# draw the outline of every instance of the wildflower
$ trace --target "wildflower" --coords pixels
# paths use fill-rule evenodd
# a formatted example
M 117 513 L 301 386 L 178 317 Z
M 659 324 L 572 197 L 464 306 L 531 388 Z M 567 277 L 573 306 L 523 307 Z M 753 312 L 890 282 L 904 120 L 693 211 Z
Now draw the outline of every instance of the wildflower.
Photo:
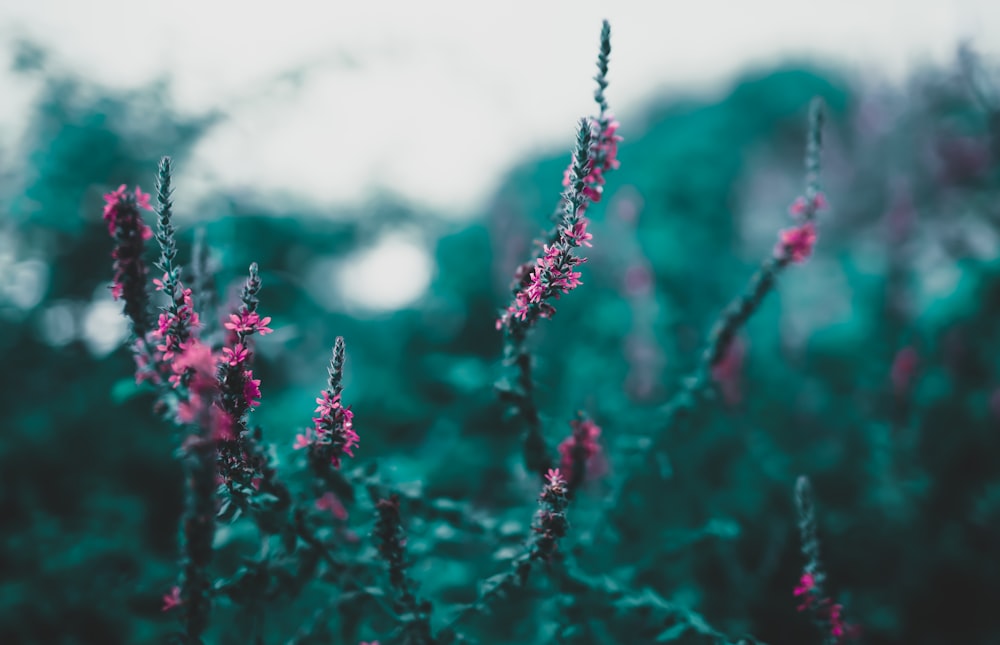
M 779 259 L 787 259 L 795 263 L 802 263 L 810 256 L 817 239 L 816 225 L 811 222 L 807 222 L 799 226 L 782 230 L 779 237 L 779 241 L 775 247 L 774 252 L 775 257 Z
M 536 535 L 531 555 L 532 559 L 538 559 L 548 562 L 556 556 L 559 541 L 565 535 L 569 525 L 564 513 L 568 504 L 567 491 L 567 483 L 559 468 L 547 470 L 545 477 L 545 483 L 539 498 L 539 509 L 536 514 L 533 529 Z
M 558 449 L 561 456 L 559 472 L 559 476 L 564 478 L 571 489 L 575 488 L 587 478 L 596 478 L 602 476 L 607 471 L 607 463 L 600 445 L 597 440 L 601 433 L 601 428 L 581 413 L 577 418 L 570 422 L 573 433 L 559 444 Z
M 317 405 L 313 419 L 313 427 L 305 433 L 296 436 L 295 449 L 310 447 L 310 456 L 319 469 L 323 463 L 331 464 L 336 468 L 340 467 L 343 455 L 353 457 L 353 449 L 359 442 L 359 436 L 353 428 L 354 412 L 348 407 L 344 407 L 341 400 L 343 369 L 345 358 L 345 344 L 342 337 L 338 337 L 335 342 L 333 353 L 328 371 L 328 386 L 316 400 Z
M 241 343 L 232 348 L 224 347 L 222 350 L 225 360 L 229 365 L 234 367 L 245 361 L 248 357 L 249 353 L 247 348 Z
M 165 612 L 170 610 L 183 604 L 181 597 L 181 591 L 179 586 L 173 586 L 170 592 L 163 596 L 163 605 L 161 611 Z
M 150 210 L 149 195 L 144 193 L 137 187 L 134 195 L 127 193 L 123 184 L 119 189 L 105 195 L 104 219 L 108 225 L 109 234 L 115 239 L 115 247 L 112 252 L 114 273 L 111 291 L 114 299 L 124 301 L 124 313 L 131 321 L 136 337 L 143 338 L 148 331 L 150 323 L 149 304 L 146 281 L 147 268 L 143 258 L 145 251 L 145 241 L 152 237 L 152 230 L 144 223 L 139 209 Z
M 349 517 L 347 511 L 338 497 L 332 492 L 328 491 L 315 501 L 315 507 L 320 510 L 328 510 L 337 520 L 345 520 Z
M 255 312 L 242 310 L 237 314 L 229 314 L 230 321 L 224 324 L 225 328 L 231 330 L 235 331 L 240 334 L 248 335 L 256 333 L 260 335 L 265 335 L 274 331 L 266 325 L 271 322 L 271 317 L 262 318 Z
M 250 407 L 256 407 L 260 405 L 261 392 L 259 387 L 261 382 L 259 379 L 253 379 L 253 374 L 251 370 L 244 371 L 244 385 L 243 392 L 246 405 Z
M 789 207 L 789 214 L 795 217 L 801 217 L 822 210 L 826 210 L 829 206 L 827 199 L 824 193 L 817 191 L 810 205 L 804 196 L 797 197 Z
M 794 589 L 794 594 L 796 597 L 805 596 L 803 604 L 798 607 L 798 611 L 804 611 L 812 601 L 812 595 L 816 587 L 816 580 L 814 574 L 807 572 L 803 572 L 801 576 L 799 584 Z

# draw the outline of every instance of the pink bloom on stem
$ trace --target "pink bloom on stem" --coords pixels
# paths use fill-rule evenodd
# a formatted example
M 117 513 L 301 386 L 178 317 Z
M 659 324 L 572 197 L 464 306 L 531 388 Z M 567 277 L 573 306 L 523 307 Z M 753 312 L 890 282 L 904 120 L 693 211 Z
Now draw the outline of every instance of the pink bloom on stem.
M 561 476 L 571 482 L 574 477 L 574 467 L 578 452 L 583 459 L 584 475 L 587 479 L 598 478 L 607 473 L 607 462 L 598 440 L 601 434 L 601 428 L 591 420 L 582 416 L 571 421 L 572 434 L 559 444 L 558 449 L 561 456 L 559 470 Z
M 589 223 L 587 218 L 581 217 L 574 225 L 571 231 L 565 231 L 566 238 L 575 246 L 581 246 L 592 247 L 590 240 L 594 237 L 586 230 Z
M 236 425 L 231 415 L 217 407 L 213 407 L 213 438 L 217 441 L 235 441 L 237 438 L 235 430 Z
M 320 510 L 329 510 L 335 518 L 342 521 L 348 519 L 348 513 L 338 497 L 332 492 L 329 491 L 315 501 L 315 507 Z
M 163 596 L 163 605 L 161 611 L 165 612 L 170 610 L 183 604 L 182 600 L 180 595 L 181 591 L 179 586 L 173 586 L 171 592 Z
M 301 449 L 306 448 L 313 443 L 311 427 L 303 433 L 297 434 L 295 442 L 293 445 L 293 449 Z
M 257 313 L 243 310 L 237 314 L 229 314 L 230 321 L 224 324 L 225 328 L 243 334 L 248 334 L 257 333 L 261 335 L 265 335 L 274 331 L 266 325 L 271 322 L 271 317 L 260 318 Z
M 565 486 L 566 482 L 559 468 L 554 469 L 549 469 L 546 474 L 545 478 L 549 486 L 553 487 L 553 488 Z
M 230 366 L 236 366 L 247 359 L 248 355 L 248 350 L 243 344 L 238 344 L 232 348 L 224 347 L 222 351 L 225 359 Z
M 803 263 L 811 254 L 818 237 L 815 226 L 812 222 L 807 222 L 797 227 L 782 230 L 779 237 L 779 241 L 774 250 L 775 257 L 780 259 L 786 257 L 793 263 Z
M 798 196 L 789 207 L 789 213 L 793 216 L 797 217 L 805 215 L 808 210 L 806 197 Z M 812 211 L 814 212 L 827 209 L 829 205 L 825 194 L 821 192 L 817 192 L 812 203 Z
M 815 577 L 810 572 L 804 572 L 801 577 L 799 583 L 794 590 L 794 596 L 799 596 L 811 593 L 815 588 Z
M 253 379 L 253 375 L 252 371 L 248 370 L 244 372 L 244 386 L 243 393 L 246 404 L 251 407 L 256 407 L 260 405 L 261 393 L 259 386 L 261 382 L 259 379 Z
M 738 338 L 734 338 L 730 343 L 720 359 L 712 368 L 712 377 L 719 386 L 726 404 L 730 406 L 738 405 L 742 399 L 741 375 L 745 357 L 745 343 Z

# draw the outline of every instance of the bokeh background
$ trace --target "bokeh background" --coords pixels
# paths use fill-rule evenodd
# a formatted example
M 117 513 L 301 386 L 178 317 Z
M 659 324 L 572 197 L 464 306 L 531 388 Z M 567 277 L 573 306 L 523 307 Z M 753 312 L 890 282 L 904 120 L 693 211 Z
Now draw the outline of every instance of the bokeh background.
M 345 394 L 362 438 L 357 457 L 420 496 L 454 499 L 503 526 L 498 536 L 463 533 L 435 520 L 410 519 L 413 572 L 443 622 L 525 537 L 538 485 L 521 466 L 518 434 L 491 387 L 502 371 L 495 317 L 508 300 L 512 269 L 528 258 L 556 203 L 577 117 L 594 112 L 590 96 L 601 17 L 612 20 L 611 104 L 622 122 L 621 166 L 592 212 L 595 243 L 577 289 L 534 334 L 539 402 L 551 446 L 567 435 L 574 412 L 585 409 L 601 426 L 611 470 L 573 503 L 567 551 L 580 569 L 697 614 L 734 642 L 747 634 L 774 645 L 821 642 L 791 595 L 802 566 L 792 494 L 797 475 L 813 479 L 829 588 L 870 643 L 998 643 L 1000 509 L 1000 10 L 986 2 L 708 3 L 678 9 L 670 3 L 508 3 L 491 7 L 449 3 L 239 5 L 235 3 L 11 2 L 0 7 L 0 358 L 0 572 L 0 643 L 161 643 L 174 621 L 159 608 L 176 575 L 177 525 L 184 490 L 173 433 L 151 412 L 152 394 L 134 385 L 125 321 L 109 294 L 111 244 L 101 218 L 102 194 L 124 182 L 151 190 L 158 158 L 173 156 L 182 262 L 189 260 L 195 229 L 204 229 L 222 302 L 231 300 L 252 260 L 262 266 L 262 309 L 277 330 L 258 344 L 264 404 L 253 414 L 287 473 L 302 470 L 290 444 L 309 421 L 335 335 L 346 336 L 349 359 Z M 739 339 L 742 354 L 725 389 L 673 433 L 654 470 L 636 454 L 662 426 L 660 408 L 693 365 L 711 322 L 770 251 L 801 184 L 807 105 L 815 94 L 827 100 L 823 185 L 830 201 L 814 258 L 788 271 Z M 603 621 L 551 595 L 542 582 L 469 629 L 485 643 L 547 643 L 569 623 L 567 643 L 718 642 L 660 619 Z M 237 607 L 220 607 L 213 642 L 284 642 L 322 601 L 314 594 L 269 608 L 265 625 L 248 626 Z M 641 467 L 639 482 L 607 525 L 601 512 L 609 492 Z M 218 538 L 222 553 L 253 553 L 254 541 L 239 523 Z M 345 525 L 366 541 L 372 517 L 360 499 Z M 378 637 L 377 624 L 360 623 L 353 642 Z

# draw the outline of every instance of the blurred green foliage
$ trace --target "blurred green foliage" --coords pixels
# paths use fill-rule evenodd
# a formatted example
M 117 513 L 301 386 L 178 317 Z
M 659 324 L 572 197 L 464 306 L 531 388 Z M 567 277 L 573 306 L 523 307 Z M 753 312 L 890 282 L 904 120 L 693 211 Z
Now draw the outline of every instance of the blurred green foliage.
M 612 472 L 574 500 L 567 550 L 574 568 L 624 596 L 562 600 L 545 578 L 468 629 L 487 643 L 551 642 L 557 631 L 569 642 L 717 642 L 688 625 L 701 619 L 734 640 L 747 633 L 771 644 L 821 642 L 791 596 L 801 568 L 791 488 L 800 473 L 813 479 L 829 587 L 871 643 L 995 643 L 1000 517 L 997 326 L 1000 309 L 1000 148 L 995 106 L 979 104 L 955 69 L 928 70 L 897 90 L 874 90 L 830 72 L 779 69 L 746 75 L 722 97 L 675 100 L 623 118 L 622 168 L 611 176 L 604 202 L 592 209 L 595 246 L 580 289 L 560 301 L 557 315 L 534 334 L 539 402 L 553 449 L 577 409 L 586 410 L 603 428 Z M 160 611 L 161 597 L 175 581 L 182 482 L 173 430 L 152 413 L 152 395 L 131 385 L 132 360 L 123 346 L 106 355 L 89 349 L 81 321 L 110 278 L 110 242 L 100 218 L 101 194 L 123 182 L 150 188 L 158 156 L 169 153 L 181 169 L 194 144 L 223 116 L 182 117 L 164 108 L 167 86 L 117 94 L 28 66 L 46 88 L 34 107 L 18 174 L 5 173 L 3 272 L 35 259 L 48 266 L 43 299 L 26 307 L 0 301 L 2 374 L 0 643 L 159 643 L 173 621 Z M 301 469 L 290 446 L 295 433 L 308 425 L 334 335 L 349 342 L 345 402 L 352 404 L 362 439 L 356 463 L 378 462 L 381 473 L 427 499 L 452 498 L 495 520 L 496 534 L 461 533 L 439 520 L 407 517 L 413 572 L 443 625 L 453 604 L 472 601 L 478 580 L 494 574 L 527 534 L 538 488 L 519 463 L 518 428 L 506 420 L 491 385 L 500 372 L 500 337 L 492 327 L 515 266 L 526 259 L 555 205 L 567 153 L 516 167 L 480 218 L 451 225 L 397 204 L 377 202 L 360 217 L 267 211 L 240 195 L 216 195 L 205 227 L 225 300 L 251 260 L 260 263 L 264 283 L 261 308 L 279 332 L 259 344 L 264 404 L 254 415 L 287 473 Z M 806 106 L 814 94 L 829 105 L 824 182 L 833 210 L 823 214 L 818 252 L 806 265 L 792 267 L 746 329 L 739 403 L 719 399 L 670 431 L 668 449 L 651 469 L 639 449 L 662 428 L 658 409 L 693 363 L 711 322 L 769 252 L 800 185 Z M 309 273 L 388 232 L 415 223 L 433 244 L 436 277 L 418 304 L 387 314 L 367 315 L 317 296 Z M 279 601 L 251 628 L 236 608 L 217 608 L 217 643 L 248 642 L 255 629 L 266 643 L 287 639 L 326 600 L 311 594 L 295 602 Z M 221 538 L 220 567 L 233 567 L 254 541 L 238 523 Z M 916 348 L 920 363 L 907 388 L 893 388 L 892 360 L 906 345 Z M 369 504 L 359 498 L 347 523 L 365 545 L 372 521 Z M 69 340 L 56 342 L 49 330 L 60 306 L 74 313 Z M 642 621 L 622 608 L 639 596 L 663 607 Z M 636 471 L 641 475 L 605 514 L 608 494 Z M 182 262 L 189 258 L 193 231 L 181 218 Z M 356 640 L 374 639 L 379 622 L 359 624 Z M 192 209 L 177 184 L 176 211 Z

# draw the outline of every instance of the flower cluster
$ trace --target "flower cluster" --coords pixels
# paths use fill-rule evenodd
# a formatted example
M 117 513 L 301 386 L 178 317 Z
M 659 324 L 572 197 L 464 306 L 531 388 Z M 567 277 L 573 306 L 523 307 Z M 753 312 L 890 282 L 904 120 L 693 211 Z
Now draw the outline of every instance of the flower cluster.
M 607 470 L 607 462 L 602 449 L 597 440 L 601 433 L 601 428 L 581 413 L 578 417 L 570 422 L 573 433 L 559 444 L 558 449 L 561 457 L 559 469 L 565 479 L 570 490 L 574 490 L 578 486 L 587 478 L 597 478 L 603 476 Z
M 225 324 L 226 329 L 230 331 L 229 344 L 221 349 L 222 355 L 220 374 L 220 383 L 222 387 L 222 406 L 230 415 L 236 425 L 241 425 L 247 412 L 254 407 L 259 406 L 261 395 L 259 379 L 255 379 L 251 366 L 253 355 L 250 344 L 250 337 L 255 334 L 263 336 L 274 331 L 266 325 L 272 321 L 270 317 L 261 318 L 256 311 L 258 301 L 256 296 L 261 286 L 256 263 L 250 265 L 249 275 L 241 296 L 243 303 L 237 313 L 230 315 L 230 321 Z
M 801 598 L 801 602 L 797 608 L 798 612 L 809 612 L 818 626 L 824 631 L 827 645 L 839 645 L 858 636 L 860 627 L 846 623 L 843 617 L 843 606 L 832 601 L 822 590 L 825 579 L 819 556 L 819 542 L 816 529 L 815 513 L 812 501 L 811 488 L 808 478 L 802 476 L 797 480 L 795 501 L 799 517 L 799 525 L 801 536 L 801 549 L 807 561 L 794 592 L 795 597 Z
M 329 379 L 328 386 L 316 400 L 318 405 L 316 409 L 312 427 L 297 435 L 294 448 L 299 449 L 308 448 L 311 458 L 319 462 L 331 464 L 339 469 L 343 455 L 353 457 L 353 447 L 359 443 L 359 437 L 353 428 L 353 413 L 349 406 L 344 408 L 341 400 L 343 369 L 345 357 L 345 344 L 343 338 L 337 337 L 329 369 Z
M 123 183 L 117 190 L 104 195 L 103 219 L 107 222 L 109 233 L 115 240 L 116 244 L 112 252 L 114 260 L 114 275 L 111 290 L 114 300 L 124 300 L 124 313 L 131 320 L 136 337 L 143 338 L 149 329 L 148 305 L 149 299 L 146 284 L 147 267 L 142 257 L 145 251 L 145 242 L 153 236 L 152 229 L 142 221 L 140 209 L 153 210 L 149 203 L 150 196 L 137 187 L 134 194 L 126 192 L 126 187 Z
M 621 124 L 611 114 L 607 113 L 591 121 L 592 131 L 594 142 L 592 155 L 585 168 L 582 193 L 590 201 L 581 206 L 585 210 L 589 202 L 595 203 L 600 202 L 606 180 L 605 176 L 606 172 L 620 167 L 620 162 L 617 157 L 618 153 L 618 144 L 624 139 L 616 133 Z M 568 189 L 574 181 L 572 162 L 564 172 L 562 185 Z
M 532 559 L 539 559 L 547 562 L 552 560 L 557 554 L 559 541 L 565 536 L 569 526 L 565 512 L 569 502 L 567 495 L 569 485 L 559 469 L 550 469 L 545 476 L 545 483 L 539 498 L 539 510 L 536 514 L 533 530 L 536 534 L 531 555 Z
M 538 318 L 548 318 L 555 313 L 555 309 L 548 301 L 572 290 L 581 285 L 581 273 L 575 270 L 576 266 L 584 262 L 585 258 L 575 255 L 574 250 L 582 246 L 591 247 L 592 236 L 587 230 L 589 220 L 585 217 L 586 207 L 590 200 L 585 190 L 587 185 L 586 181 L 593 171 L 593 147 L 592 122 L 588 119 L 582 119 L 578 133 L 577 144 L 568 172 L 568 188 L 563 197 L 564 212 L 561 224 L 557 228 L 555 239 L 543 246 L 541 255 L 535 259 L 531 271 L 519 270 L 520 277 L 513 301 L 496 322 L 496 329 L 500 330 L 513 324 L 514 319 L 528 325 Z
M 774 255 L 776 259 L 798 263 L 804 263 L 811 254 L 817 240 L 818 236 L 814 219 L 816 212 L 828 208 L 828 203 L 823 192 L 816 192 L 811 201 L 800 195 L 789 207 L 789 213 L 794 217 L 802 219 L 802 223 L 797 226 L 781 230 L 779 234 L 779 239 L 774 250 Z
M 860 635 L 860 627 L 846 622 L 843 616 L 843 606 L 837 603 L 833 603 L 831 599 L 821 597 L 821 592 L 816 575 L 808 572 L 803 572 L 798 585 L 794 588 L 794 595 L 801 598 L 802 602 L 796 609 L 801 612 L 812 612 L 825 621 L 828 625 L 829 635 L 834 643 L 838 644 L 843 643 Z
M 175 355 L 183 352 L 192 335 L 192 331 L 200 326 L 199 314 L 194 310 L 191 289 L 185 288 L 180 282 L 176 281 L 178 297 L 172 299 L 166 310 L 160 313 L 157 324 L 157 328 L 150 333 L 151 339 L 157 342 L 156 347 L 161 361 L 170 361 Z M 157 291 L 165 291 L 169 275 L 165 274 L 163 280 L 154 279 L 153 283 Z

